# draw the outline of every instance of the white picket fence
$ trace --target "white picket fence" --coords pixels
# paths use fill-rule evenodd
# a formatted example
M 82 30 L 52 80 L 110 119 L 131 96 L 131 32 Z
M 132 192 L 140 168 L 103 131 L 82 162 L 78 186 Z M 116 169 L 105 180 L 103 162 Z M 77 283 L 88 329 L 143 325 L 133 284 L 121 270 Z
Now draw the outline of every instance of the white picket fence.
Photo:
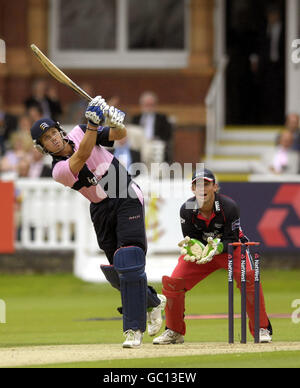
M 78 193 L 55 182 L 51 179 L 32 180 L 27 178 L 15 180 L 16 193 L 20 207 L 17 217 L 19 221 L 19 239 L 16 244 L 17 249 L 57 251 L 58 250 L 74 250 L 74 275 L 86 281 L 99 282 L 106 281 L 99 268 L 100 264 L 107 264 L 107 260 L 103 252 L 99 250 L 95 234 L 89 213 L 89 201 Z M 179 217 L 179 209 L 190 193 L 186 189 L 190 187 L 190 183 L 179 180 L 172 183 L 166 182 L 151 182 L 147 179 L 138 179 L 138 183 L 145 193 L 146 222 L 147 226 L 148 248 L 146 271 L 149 281 L 160 281 L 163 275 L 170 275 L 176 264 L 179 254 L 177 244 L 182 238 Z M 155 192 L 158 198 L 150 197 Z
M 20 208 L 18 216 L 20 227 L 20 240 L 16 244 L 17 248 L 23 248 L 33 250 L 37 249 L 42 250 L 67 250 L 76 248 L 77 242 L 74 238 L 74 234 L 77 234 L 78 222 L 78 214 L 77 210 L 82 206 L 82 201 L 76 197 L 76 193 L 67 189 L 50 179 L 37 180 L 33 179 L 19 179 L 15 182 L 16 188 L 17 199 L 20 204 Z

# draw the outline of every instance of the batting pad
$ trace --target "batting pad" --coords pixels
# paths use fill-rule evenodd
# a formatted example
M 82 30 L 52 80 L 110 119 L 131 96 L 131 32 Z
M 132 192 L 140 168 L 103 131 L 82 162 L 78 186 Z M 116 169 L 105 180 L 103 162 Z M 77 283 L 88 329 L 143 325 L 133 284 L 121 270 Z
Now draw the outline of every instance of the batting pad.
M 104 275 L 107 280 L 112 286 L 118 290 L 120 290 L 120 281 L 119 276 L 115 269 L 113 265 L 100 265 L 100 267 Z
M 101 263 L 100 267 L 106 279 L 112 286 L 113 287 L 120 291 L 120 278 L 113 265 L 102 265 Z M 151 308 L 156 307 L 161 303 L 160 299 L 159 299 L 155 290 L 153 287 L 148 285 L 147 292 L 147 308 Z
M 123 328 L 124 332 L 130 329 L 135 330 L 141 330 L 143 333 L 146 329 L 147 295 L 147 280 L 145 270 L 145 255 L 143 250 L 138 247 L 124 247 L 117 250 L 114 256 L 114 265 L 115 269 L 119 275 L 120 281 L 120 287 L 123 311 Z

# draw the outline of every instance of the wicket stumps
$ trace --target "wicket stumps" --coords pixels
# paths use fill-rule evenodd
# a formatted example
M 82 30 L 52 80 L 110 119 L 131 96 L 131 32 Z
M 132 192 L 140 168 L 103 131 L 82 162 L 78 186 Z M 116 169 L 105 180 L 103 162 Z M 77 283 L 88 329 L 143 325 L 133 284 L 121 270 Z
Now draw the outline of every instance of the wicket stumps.
M 229 343 L 234 344 L 234 270 L 234 247 L 241 247 L 241 343 L 246 344 L 247 342 L 247 314 L 246 310 L 247 302 L 247 289 L 246 284 L 247 280 L 246 263 L 246 251 L 252 246 L 258 247 L 261 244 L 258 242 L 254 242 L 242 243 L 239 242 L 235 243 L 228 244 L 228 315 Z M 254 343 L 259 343 L 260 319 L 260 256 L 257 250 L 254 254 L 254 290 L 255 316 L 254 339 Z

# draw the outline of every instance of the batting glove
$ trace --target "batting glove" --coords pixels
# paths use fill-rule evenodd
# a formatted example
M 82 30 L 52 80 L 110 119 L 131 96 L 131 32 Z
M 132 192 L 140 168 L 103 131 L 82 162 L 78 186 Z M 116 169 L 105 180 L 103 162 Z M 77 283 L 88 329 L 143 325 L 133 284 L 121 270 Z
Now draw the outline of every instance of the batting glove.
M 211 261 L 216 254 L 218 254 L 222 253 L 223 249 L 223 244 L 220 239 L 213 239 L 212 237 L 208 237 L 207 241 L 207 245 L 205 247 L 199 260 L 197 260 L 197 264 L 205 264 Z
M 199 241 L 195 239 L 192 239 L 188 236 L 186 236 L 184 240 L 179 243 L 178 246 L 181 247 L 181 254 L 184 255 L 183 259 L 187 262 L 195 262 L 200 259 L 204 248 L 204 245 Z
M 106 111 L 105 114 L 106 117 L 105 122 L 105 126 L 109 126 L 111 128 L 115 128 L 120 129 L 124 128 L 124 124 L 123 123 L 126 115 L 125 114 L 125 113 L 118 109 L 112 106 L 110 106 L 106 114 Z
M 98 96 L 91 100 L 91 101 L 88 105 L 87 109 L 85 113 L 85 117 L 87 118 L 88 122 L 95 126 L 99 126 L 104 120 L 104 114 L 102 108 L 101 110 L 101 106 L 105 100 L 100 96 Z

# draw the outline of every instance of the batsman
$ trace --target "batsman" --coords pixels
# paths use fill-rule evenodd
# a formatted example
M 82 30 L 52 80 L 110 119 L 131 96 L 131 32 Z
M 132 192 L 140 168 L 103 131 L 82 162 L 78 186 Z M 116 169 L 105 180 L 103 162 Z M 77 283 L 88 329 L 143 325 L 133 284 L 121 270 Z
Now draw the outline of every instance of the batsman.
M 193 174 L 192 181 L 192 191 L 194 196 L 182 205 L 180 212 L 181 225 L 184 238 L 179 244 L 181 252 L 178 262 L 170 277 L 166 276 L 162 277 L 163 293 L 167 299 L 165 311 L 166 317 L 166 330 L 158 337 L 153 340 L 153 344 L 157 345 L 170 344 L 179 344 L 184 342 L 184 336 L 186 332 L 186 327 L 184 319 L 185 305 L 185 294 L 210 274 L 219 269 L 228 269 L 228 258 L 227 251 L 229 243 L 240 241 L 244 243 L 248 241 L 247 237 L 243 234 L 240 224 L 239 208 L 232 199 L 219 193 L 219 188 L 212 170 L 204 169 Z M 252 335 L 254 335 L 255 310 L 254 301 L 254 267 L 251 255 L 248 251 L 246 255 L 247 291 L 247 312 L 249 319 L 249 328 Z M 260 286 L 260 322 L 259 341 L 267 343 L 272 341 L 272 328 L 266 312 L 262 288 Z M 234 263 L 233 274 L 238 288 L 241 289 L 241 272 L 240 247 L 236 247 L 234 253 Z
M 52 172 L 54 180 L 80 193 L 90 201 L 90 213 L 99 246 L 106 254 L 109 265 L 102 265 L 101 269 L 109 283 L 121 292 L 123 320 L 123 330 L 126 338 L 123 344 L 123 348 L 134 348 L 141 345 L 144 331 L 148 320 L 148 334 L 152 336 L 158 333 L 162 324 L 162 318 L 161 313 L 165 306 L 166 297 L 157 294 L 155 290 L 147 284 L 147 277 L 145 271 L 145 257 L 147 249 L 144 216 L 144 204 L 143 195 L 140 189 L 132 180 L 127 171 L 105 147 L 112 147 L 115 140 L 120 140 L 126 136 L 126 129 L 124 125 L 125 114 L 113 106 L 109 106 L 101 96 L 97 96 L 88 104 L 85 114 L 87 125 L 76 125 L 67 135 L 59 123 L 49 119 L 42 119 L 35 122 L 31 129 L 31 134 L 35 147 L 40 151 L 53 157 Z

